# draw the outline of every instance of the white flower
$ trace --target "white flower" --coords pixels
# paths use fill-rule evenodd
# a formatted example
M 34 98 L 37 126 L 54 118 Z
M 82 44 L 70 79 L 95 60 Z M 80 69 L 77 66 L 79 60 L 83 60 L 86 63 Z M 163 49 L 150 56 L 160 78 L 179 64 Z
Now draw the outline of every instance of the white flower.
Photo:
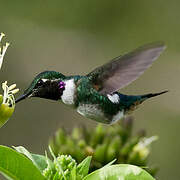
M 1 47 L 0 48 L 0 70 L 3 62 L 3 59 L 7 49 L 10 44 L 8 43 L 7 43 Z M 2 33 L 0 35 L 0 44 L 2 40 L 2 39 L 5 35 L 6 34 Z
M 15 94 L 20 90 L 16 88 L 16 84 L 14 84 L 8 87 L 7 82 L 6 80 L 3 84 L 2 82 L 2 88 L 4 92 L 3 99 L 2 105 L 3 104 L 5 104 L 9 106 L 11 105 L 13 108 L 15 105 L 15 101 L 14 94 Z
M 145 159 L 148 155 L 150 151 L 149 149 L 152 142 L 156 141 L 158 138 L 157 136 L 153 136 L 149 138 L 143 138 L 138 144 L 134 146 L 133 150 L 134 152 L 138 152 L 141 157 L 142 158 L 144 158 Z
M 9 119 L 12 115 L 14 111 L 15 105 L 15 101 L 14 94 L 18 92 L 19 90 L 20 89 L 16 89 L 16 84 L 14 84 L 8 87 L 7 82 L 6 80 L 3 84 L 2 82 L 2 88 L 4 92 L 3 97 L 1 94 L 0 97 L 0 127 L 2 127 Z M 4 33 L 0 33 L 0 70 L 3 62 L 3 59 L 9 45 L 9 43 L 7 43 L 4 45 L 2 45 L 1 41 L 5 35 Z
M 18 89 L 14 89 L 16 88 L 16 84 L 14 84 L 8 87 L 7 82 L 6 80 L 3 84 L 2 82 L 2 87 L 4 91 L 3 100 L 2 104 L 3 104 L 14 107 L 15 103 L 15 101 L 14 94 L 18 92 L 20 90 Z M 9 45 L 9 43 L 6 43 L 6 44 L 0 47 L 0 70 L 3 62 L 3 59 Z M 5 35 L 4 33 L 0 33 L 0 44 L 2 40 Z

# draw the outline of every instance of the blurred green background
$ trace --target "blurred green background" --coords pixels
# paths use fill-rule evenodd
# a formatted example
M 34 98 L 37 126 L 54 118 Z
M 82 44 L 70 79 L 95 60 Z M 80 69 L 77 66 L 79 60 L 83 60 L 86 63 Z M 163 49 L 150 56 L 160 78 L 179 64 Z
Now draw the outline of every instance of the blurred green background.
M 11 43 L 4 61 L 1 71 L 1 81 L 7 80 L 10 84 L 16 82 L 22 93 L 32 80 L 37 73 L 46 70 L 55 70 L 67 74 L 84 74 L 96 67 L 119 55 L 131 50 L 146 43 L 162 40 L 167 44 L 167 49 L 153 65 L 143 76 L 121 91 L 128 94 L 141 94 L 169 89 L 169 93 L 145 102 L 134 114 L 136 120 L 135 125 L 135 129 L 146 129 L 149 135 L 158 135 L 159 139 L 154 145 L 152 150 L 150 162 L 159 165 L 160 170 L 158 175 L 159 179 L 167 180 L 171 179 L 176 180 L 180 179 L 179 163 L 180 159 L 179 151 L 180 149 L 180 143 L 179 139 L 180 133 L 180 84 L 179 80 L 180 72 L 180 1 L 176 0 L 150 0 L 152 1 L 138 0 L 134 1 L 130 0 L 91 0 L 87 1 L 81 0 L 73 0 L 69 1 L 63 0 L 33 0 L 29 1 L 21 0 L 12 1 L 0 0 L 0 32 L 4 32 L 7 36 L 7 40 Z M 41 99 L 31 99 L 17 104 L 15 113 L 8 123 L 4 127 L 0 129 L 0 144 L 11 146 L 23 145 L 35 153 L 43 153 L 47 148 L 48 140 L 58 128 L 63 126 L 69 130 L 73 127 L 82 123 L 88 126 L 94 126 L 96 122 L 86 119 L 67 107 L 59 103 Z

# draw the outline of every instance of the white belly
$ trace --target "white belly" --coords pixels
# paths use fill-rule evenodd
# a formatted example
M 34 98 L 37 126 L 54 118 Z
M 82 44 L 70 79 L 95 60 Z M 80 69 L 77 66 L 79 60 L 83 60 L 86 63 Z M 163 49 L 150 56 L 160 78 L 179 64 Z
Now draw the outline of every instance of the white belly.
M 99 107 L 99 105 L 95 104 L 96 105 L 92 104 L 80 104 L 77 109 L 77 112 L 86 117 L 93 120 L 104 123 L 111 124 L 115 123 L 116 122 L 124 117 L 124 112 L 122 111 L 120 111 L 115 115 L 111 117 L 106 117 L 102 110 Z
M 109 121 L 105 116 L 101 109 L 100 109 L 98 105 L 94 104 L 80 104 L 77 109 L 77 112 L 86 117 L 97 121 L 100 122 L 109 122 Z
M 124 117 L 124 111 L 120 111 L 115 115 L 113 117 L 111 123 L 112 124 L 116 123 L 116 122 Z

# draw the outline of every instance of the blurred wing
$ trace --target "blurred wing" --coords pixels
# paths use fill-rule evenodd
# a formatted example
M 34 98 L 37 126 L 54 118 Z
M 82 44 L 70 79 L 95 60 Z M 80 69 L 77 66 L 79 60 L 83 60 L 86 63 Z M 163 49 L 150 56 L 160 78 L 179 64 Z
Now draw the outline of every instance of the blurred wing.
M 104 94 L 112 93 L 126 86 L 136 79 L 142 74 L 143 74 L 146 69 L 150 67 L 153 62 L 154 61 L 158 58 L 161 53 L 165 48 L 165 45 L 162 43 L 155 43 L 151 44 L 148 44 L 136 49 L 133 51 L 122 56 L 113 59 L 113 60 L 106 64 L 102 66 L 97 68 L 93 71 L 87 75 L 92 82 L 94 87 L 100 92 Z

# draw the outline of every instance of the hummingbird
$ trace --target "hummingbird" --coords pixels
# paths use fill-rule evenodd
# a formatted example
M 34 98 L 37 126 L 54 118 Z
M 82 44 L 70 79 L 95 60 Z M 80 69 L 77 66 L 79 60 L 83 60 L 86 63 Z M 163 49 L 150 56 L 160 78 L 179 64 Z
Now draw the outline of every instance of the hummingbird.
M 112 124 L 116 122 L 135 110 L 141 103 L 150 98 L 166 93 L 168 91 L 164 91 L 157 93 L 150 93 L 142 95 L 126 95 L 117 91 L 126 86 L 138 78 L 145 70 L 151 66 L 154 61 L 158 58 L 161 53 L 165 48 L 165 45 L 162 43 L 151 43 L 140 47 L 124 55 L 116 57 L 109 62 L 97 68 L 91 72 L 85 75 L 76 75 L 66 76 L 59 72 L 53 71 L 46 71 L 42 72 L 36 76 L 28 88 L 24 92 L 21 96 L 16 99 L 16 103 L 24 99 L 32 97 L 36 97 L 48 99 L 61 102 L 75 109 L 79 113 L 83 116 L 101 123 Z

